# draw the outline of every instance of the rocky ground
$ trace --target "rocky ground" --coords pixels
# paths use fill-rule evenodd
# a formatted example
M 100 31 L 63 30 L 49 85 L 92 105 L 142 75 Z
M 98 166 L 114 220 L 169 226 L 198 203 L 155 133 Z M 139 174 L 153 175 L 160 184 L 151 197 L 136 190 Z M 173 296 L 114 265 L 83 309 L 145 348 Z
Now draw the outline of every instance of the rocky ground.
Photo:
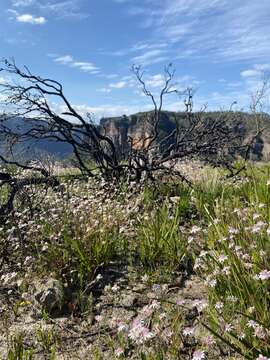
M 111 348 L 109 339 L 122 332 L 127 332 L 131 323 L 139 319 L 146 321 L 151 321 L 151 317 L 158 315 L 164 322 L 156 332 L 163 332 L 164 340 L 169 342 L 172 335 L 169 326 L 166 334 L 166 320 L 173 306 L 184 323 L 183 329 L 188 328 L 193 328 L 194 324 L 199 327 L 198 319 L 206 301 L 203 284 L 198 277 L 192 276 L 188 279 L 182 274 L 175 278 L 173 283 L 149 283 L 146 275 L 141 279 L 128 279 L 131 275 L 125 267 L 120 272 L 118 268 L 112 265 L 105 277 L 99 275 L 92 285 L 91 294 L 84 314 L 76 314 L 76 304 L 71 304 L 69 309 L 61 310 L 61 294 L 58 281 L 48 278 L 42 280 L 25 279 L 30 284 L 27 293 L 20 294 L 18 290 L 18 282 L 11 282 L 0 287 L 1 301 L 1 333 L 0 342 L 2 358 L 7 358 L 8 347 L 11 345 L 10 340 L 15 334 L 22 334 L 24 347 L 29 349 L 34 348 L 34 359 L 45 359 L 50 351 L 50 347 L 55 346 L 56 359 L 96 359 L 99 353 L 102 359 L 111 359 L 114 353 L 121 350 Z M 189 359 L 196 342 L 192 335 L 183 336 L 184 342 L 179 350 L 179 356 L 184 359 Z M 126 358 L 135 359 L 137 355 L 132 356 L 132 350 L 127 350 L 125 354 Z M 46 318 L 45 309 L 53 315 Z M 140 333 L 133 335 L 139 341 Z M 46 350 L 45 342 L 49 343 Z M 150 341 L 148 346 L 152 346 Z

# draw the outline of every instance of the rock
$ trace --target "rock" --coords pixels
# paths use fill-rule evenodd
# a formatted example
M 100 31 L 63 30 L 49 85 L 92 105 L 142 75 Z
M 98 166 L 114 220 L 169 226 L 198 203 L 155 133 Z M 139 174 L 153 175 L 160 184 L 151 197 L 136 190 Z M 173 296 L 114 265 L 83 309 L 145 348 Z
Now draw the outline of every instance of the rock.
M 180 197 L 178 196 L 173 196 L 175 197 L 170 197 L 169 199 L 172 203 L 177 204 L 179 203 L 180 199 Z
M 47 313 L 52 314 L 53 312 L 61 310 L 63 302 L 63 289 L 61 283 L 57 280 L 52 278 L 48 278 L 41 281 L 35 283 L 35 290 L 34 297 L 43 311 L 45 310 Z
M 121 305 L 126 307 L 130 307 L 136 304 L 136 303 L 138 299 L 137 295 L 133 294 L 125 294 L 121 300 Z
M 136 285 L 131 289 L 135 292 L 137 292 L 141 293 L 145 290 L 147 289 L 147 285 L 142 283 Z

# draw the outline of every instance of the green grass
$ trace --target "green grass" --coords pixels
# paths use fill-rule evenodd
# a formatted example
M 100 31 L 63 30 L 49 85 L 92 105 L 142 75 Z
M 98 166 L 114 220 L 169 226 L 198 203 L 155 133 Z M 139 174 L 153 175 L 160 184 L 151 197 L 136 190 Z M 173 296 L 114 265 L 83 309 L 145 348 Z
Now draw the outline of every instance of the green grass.
M 233 195 L 229 198 L 223 195 L 216 198 L 216 204 L 207 213 L 210 226 L 205 239 L 205 249 L 208 254 L 201 257 L 201 276 L 205 278 L 208 284 L 209 307 L 208 312 L 208 328 L 220 339 L 238 353 L 248 359 L 254 359 L 261 354 L 270 357 L 270 343 L 269 339 L 270 321 L 269 309 L 270 299 L 269 287 L 270 280 L 261 280 L 256 277 L 263 271 L 269 271 L 270 249 L 270 237 L 267 231 L 269 227 L 269 204 L 270 188 L 267 184 L 269 168 L 258 168 L 250 167 L 248 171 L 248 181 L 234 188 Z

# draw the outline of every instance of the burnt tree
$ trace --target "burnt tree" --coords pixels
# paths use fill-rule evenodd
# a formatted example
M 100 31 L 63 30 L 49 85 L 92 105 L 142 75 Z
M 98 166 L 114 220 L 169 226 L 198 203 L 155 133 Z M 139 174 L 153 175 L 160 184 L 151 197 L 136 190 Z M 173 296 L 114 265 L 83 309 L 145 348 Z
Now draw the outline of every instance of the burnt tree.
M 124 161 L 118 153 L 114 143 L 110 137 L 106 135 L 106 131 L 93 122 L 90 115 L 82 116 L 66 97 L 61 83 L 52 79 L 34 75 L 27 67 L 19 68 L 13 60 L 4 60 L 3 66 L 0 71 L 7 73 L 15 80 L 1 85 L 6 109 L 0 119 L 0 134 L 2 143 L 6 141 L 9 152 L 9 157 L 2 157 L 2 162 L 10 162 L 22 167 L 30 166 L 26 163 L 20 165 L 13 155 L 13 149 L 18 143 L 23 144 L 32 139 L 38 140 L 47 139 L 68 144 L 72 147 L 78 166 L 82 173 L 90 177 L 100 174 L 107 179 L 118 179 L 124 176 L 131 180 L 139 181 L 143 178 L 153 178 L 156 171 L 175 171 L 174 166 L 176 161 L 188 158 L 195 158 L 217 166 L 225 166 L 233 173 L 233 162 L 236 156 L 241 154 L 245 157 L 250 148 L 252 141 L 248 144 L 244 144 L 244 135 L 236 115 L 232 111 L 222 113 L 214 118 L 205 117 L 203 111 L 193 113 L 193 99 L 192 88 L 182 92 L 177 91 L 174 81 L 175 71 L 171 64 L 164 68 L 164 85 L 156 98 L 148 88 L 141 67 L 133 66 L 132 71 L 141 87 L 144 94 L 152 101 L 153 111 L 147 114 L 145 121 L 148 127 L 148 134 L 139 139 L 129 139 L 129 147 Z M 185 96 L 186 116 L 185 124 L 180 125 L 176 115 L 174 129 L 168 134 L 164 135 L 160 130 L 160 123 L 165 97 L 172 94 Z M 9 126 L 10 120 L 16 118 L 25 125 L 14 128 Z M 31 170 L 39 172 L 42 178 L 49 179 L 49 174 L 36 169 Z M 16 187 L 21 187 L 24 183 Z

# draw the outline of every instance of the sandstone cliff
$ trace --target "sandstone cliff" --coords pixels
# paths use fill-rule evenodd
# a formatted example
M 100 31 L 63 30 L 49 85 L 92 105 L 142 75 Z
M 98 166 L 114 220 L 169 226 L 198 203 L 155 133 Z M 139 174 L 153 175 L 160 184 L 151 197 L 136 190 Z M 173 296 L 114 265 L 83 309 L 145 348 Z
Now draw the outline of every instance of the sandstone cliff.
M 151 125 L 149 121 L 151 112 L 146 112 L 144 113 L 138 113 L 134 115 L 110 118 L 105 118 L 101 119 L 100 124 L 107 136 L 111 138 L 120 153 L 124 155 L 130 147 L 130 143 L 132 143 L 133 148 L 140 147 L 145 139 L 151 134 Z M 263 134 L 257 138 L 254 144 L 251 156 L 252 159 L 257 160 L 266 160 L 270 159 L 270 116 L 267 114 L 263 114 L 260 121 L 265 130 Z M 186 113 L 177 113 L 163 111 L 159 127 L 159 131 L 161 135 L 169 134 L 175 127 L 175 119 L 179 125 L 184 127 L 187 126 Z M 256 119 L 253 115 L 246 113 L 237 113 L 237 117 L 241 126 L 237 126 L 235 131 L 243 131 L 246 139 L 251 138 L 256 132 Z M 218 112 L 207 112 L 203 116 L 214 117 L 220 115 Z M 229 112 L 227 116 L 231 116 Z

